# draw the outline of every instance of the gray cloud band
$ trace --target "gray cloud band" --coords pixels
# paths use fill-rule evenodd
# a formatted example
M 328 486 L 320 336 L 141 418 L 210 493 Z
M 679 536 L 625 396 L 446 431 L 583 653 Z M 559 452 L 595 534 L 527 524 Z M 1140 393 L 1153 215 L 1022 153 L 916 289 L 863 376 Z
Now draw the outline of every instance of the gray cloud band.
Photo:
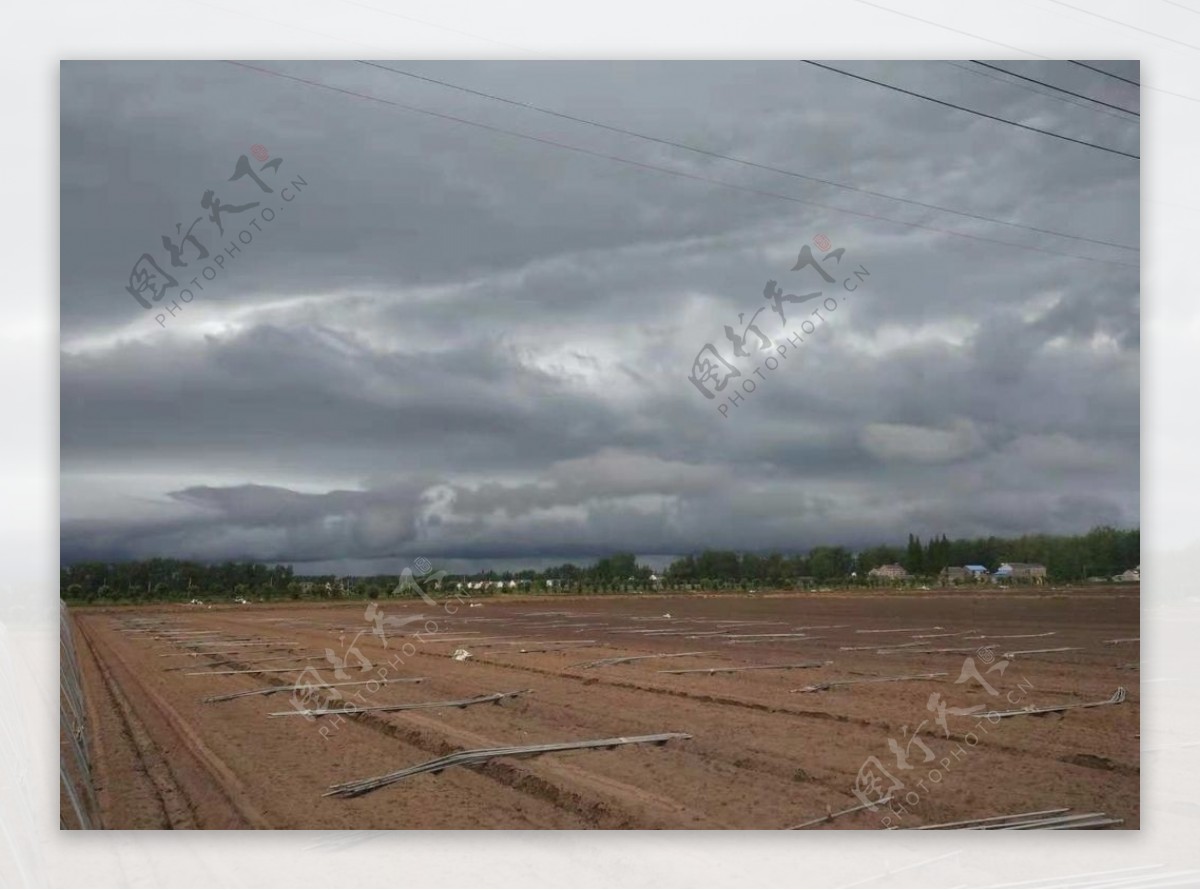
M 630 169 L 210 63 L 64 63 L 62 77 L 62 559 L 163 555 L 380 563 L 416 554 L 481 562 L 718 548 L 791 551 L 826 542 L 871 544 L 913 532 L 975 535 L 1081 531 L 1098 523 L 1137 524 L 1139 494 L 1139 270 L 1014 249 Z M 464 62 L 413 64 L 447 81 L 493 84 L 498 91 L 804 173 L 1111 242 L 1138 244 L 1138 174 L 1129 161 L 949 120 L 942 112 L 847 84 L 798 94 L 794 64 L 561 63 L 553 68 Z M 933 63 L 906 63 L 894 72 L 917 90 L 956 89 L 964 102 L 1120 146 L 1137 128 Z M 689 171 L 716 172 L 717 163 L 543 119 L 545 135 Z M 178 285 L 145 309 L 123 290 L 131 262 L 165 233 L 180 253 L 148 251 Z M 287 62 L 289 70 L 365 93 L 399 94 L 394 78 L 361 65 Z M 507 109 L 422 85 L 420 100 L 449 112 L 516 126 Z M 915 221 L 1054 248 L 1055 238 L 902 208 Z M 706 343 L 738 372 L 709 398 L 685 378 Z M 766 171 L 740 171 L 745 185 L 824 199 L 823 185 L 785 183 Z M 797 269 L 797 231 L 832 233 L 829 244 L 809 241 L 831 284 L 812 266 Z M 278 171 L 243 147 L 245 132 L 286 149 Z M 848 207 L 901 216 L 880 198 L 840 194 Z M 230 183 L 242 150 L 270 195 L 246 175 Z M 224 235 L 210 218 L 218 199 Z M 303 200 L 284 205 L 280 186 Z M 824 298 L 850 298 L 829 312 Z

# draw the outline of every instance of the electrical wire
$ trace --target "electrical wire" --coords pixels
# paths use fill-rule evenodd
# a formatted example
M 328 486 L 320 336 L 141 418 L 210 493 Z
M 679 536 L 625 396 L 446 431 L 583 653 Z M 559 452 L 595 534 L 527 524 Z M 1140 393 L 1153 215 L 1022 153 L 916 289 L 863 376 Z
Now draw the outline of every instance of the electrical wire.
M 1069 60 L 1070 63 L 1078 66 L 1137 87 L 1141 87 L 1140 82 L 1112 73 L 1095 66 L 1076 60 Z
M 821 208 L 830 211 L 938 233 L 960 238 L 1045 254 L 1068 257 L 1094 263 L 1138 269 L 1136 264 L 1071 253 L 991 238 L 831 205 L 763 189 L 739 185 L 703 175 L 655 165 L 489 124 L 388 99 L 233 60 L 225 60 L 228 64 L 255 72 L 386 105 L 408 111 L 578 153 L 584 155 L 625 164 L 639 169 L 659 172 L 684 179 L 709 183 L 727 189 Z
M 1083 104 L 1068 98 L 1034 88 L 1014 80 L 1003 78 L 989 72 L 948 60 L 946 63 L 974 76 L 989 79 L 995 82 L 1026 91 L 1031 94 L 1050 99 L 1095 113 L 1104 115 L 1114 119 L 1137 125 L 1139 121 L 1126 115 L 1121 115 L 1105 109 Z
M 971 60 L 975 64 L 1023 80 L 1078 98 L 1086 100 L 1140 118 L 1140 113 L 1115 104 L 1102 101 L 1083 94 L 1078 93 L 1023 75 L 1019 74 L 989 63 L 977 60 Z
M 365 60 L 358 60 L 360 64 L 420 81 L 445 87 L 483 98 L 628 136 L 763 170 L 875 197 L 956 215 L 975 220 L 989 222 L 1044 234 L 1129 250 L 1138 251 L 1138 247 L 1076 235 L 996 218 L 842 183 L 807 174 L 709 150 L 683 143 L 576 116 L 545 107 L 488 93 L 435 78 Z
M 803 60 L 805 63 L 848 77 L 876 85 L 891 90 L 940 105 L 1026 130 L 1133 159 L 1140 159 L 1138 155 L 1045 130 L 942 100 L 884 82 L 853 73 L 811 60 Z

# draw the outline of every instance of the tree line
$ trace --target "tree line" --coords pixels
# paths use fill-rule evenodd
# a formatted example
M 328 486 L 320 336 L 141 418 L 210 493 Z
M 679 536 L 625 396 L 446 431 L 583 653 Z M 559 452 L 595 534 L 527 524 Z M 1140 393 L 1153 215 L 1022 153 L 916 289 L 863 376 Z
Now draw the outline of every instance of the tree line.
M 923 545 L 919 536 L 910 534 L 906 546 L 878 545 L 853 553 L 843 546 L 819 546 L 802 555 L 738 553 L 727 551 L 709 551 L 677 560 L 665 570 L 667 579 L 691 582 L 751 582 L 760 586 L 788 586 L 797 579 L 819 583 L 867 583 L 867 575 L 875 567 L 899 563 L 917 581 L 935 581 L 945 567 L 982 564 L 992 572 L 1004 562 L 1038 563 L 1046 566 L 1048 580 L 1065 583 L 1099 577 L 1106 579 L 1140 564 L 1140 530 L 1120 530 L 1105 526 L 1077 536 L 1029 535 L 1013 538 L 998 537 L 949 539 L 946 535 L 930 537 Z
M 854 552 L 843 546 L 819 546 L 799 555 L 708 550 L 678 558 L 661 572 L 640 564 L 633 553 L 617 553 L 583 566 L 567 563 L 545 569 L 510 572 L 485 571 L 469 575 L 452 575 L 433 567 L 422 585 L 440 591 L 463 589 L 473 595 L 526 591 L 574 593 L 634 592 L 648 590 L 730 590 L 791 589 L 815 585 L 866 585 L 870 569 L 893 562 L 902 565 L 917 583 L 935 582 L 944 567 L 978 564 L 994 570 L 1003 562 L 1041 563 L 1051 583 L 1066 583 L 1113 576 L 1140 564 L 1140 531 L 1103 526 L 1077 536 L 1036 535 L 950 539 L 943 534 L 924 541 L 911 533 L 905 546 L 881 545 Z M 400 585 L 397 576 L 300 576 L 289 566 L 247 562 L 204 563 L 164 558 L 114 563 L 80 562 L 60 569 L 60 596 L 68 601 L 92 603 L 133 603 L 163 601 L 248 601 L 417 596 L 411 586 Z

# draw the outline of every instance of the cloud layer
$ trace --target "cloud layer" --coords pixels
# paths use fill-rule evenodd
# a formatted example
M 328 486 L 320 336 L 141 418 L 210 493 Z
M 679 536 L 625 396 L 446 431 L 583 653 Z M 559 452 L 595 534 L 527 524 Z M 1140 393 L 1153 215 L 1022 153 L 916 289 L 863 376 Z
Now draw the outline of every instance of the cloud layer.
M 1138 521 L 1139 381 L 1137 252 L 950 215 L 698 155 L 350 63 L 262 63 L 271 70 L 592 151 L 589 155 L 220 63 L 67 63 L 62 70 L 62 559 L 143 557 L 254 558 L 369 571 L 427 556 L 467 567 L 589 557 L 619 549 L 666 556 L 710 547 L 799 550 L 827 541 L 858 545 L 922 535 L 1073 531 Z M 1113 243 L 1138 244 L 1138 163 L 951 111 L 793 63 L 394 63 L 406 70 L 822 179 Z M 191 224 L 208 189 L 229 205 L 258 200 L 278 213 L 162 326 L 125 291 L 133 261 L 148 251 L 172 271 L 159 239 Z M 1137 126 L 938 63 L 844 64 L 876 78 L 1090 141 L 1136 150 Z M 281 160 L 276 187 L 300 175 L 305 183 L 287 204 L 233 174 L 235 161 L 256 143 Z M 687 380 L 698 352 L 709 342 L 743 374 L 710 401 Z M 768 279 L 798 296 L 819 289 L 842 300 L 806 335 L 810 304 L 785 304 L 786 326 L 762 295 Z M 821 234 L 843 250 L 830 286 L 811 269 L 790 272 L 800 249 Z M 1020 71 L 1085 90 L 1095 84 L 1059 64 L 1024 64 Z M 194 229 L 214 255 L 249 217 L 227 212 L 225 237 L 205 218 Z M 740 331 L 754 319 L 770 347 L 751 334 L 739 359 L 723 329 Z M 596 157 L 597 153 L 672 169 L 694 179 Z M 856 267 L 870 271 L 851 292 L 839 283 Z M 1025 245 L 1020 250 L 939 230 Z

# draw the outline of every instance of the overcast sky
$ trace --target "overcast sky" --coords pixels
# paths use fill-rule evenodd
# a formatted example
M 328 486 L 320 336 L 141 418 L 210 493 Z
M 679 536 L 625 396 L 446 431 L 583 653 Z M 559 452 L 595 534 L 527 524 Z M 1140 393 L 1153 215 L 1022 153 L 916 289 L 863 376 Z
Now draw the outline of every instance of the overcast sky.
M 420 555 L 454 568 L 534 566 L 628 550 L 653 559 L 709 548 L 797 552 L 825 542 L 859 546 L 920 536 L 1082 532 L 1097 524 L 1139 524 L 1139 253 L 1139 161 L 982 118 L 797 62 L 703 63 L 385 62 L 399 70 L 772 168 L 746 166 L 353 62 L 251 64 L 345 92 L 223 63 L 84 63 L 62 66 L 61 491 L 63 560 L 174 557 L 287 561 L 306 571 L 394 572 Z M 1137 118 L 966 63 L 843 62 L 841 69 L 1089 143 L 1138 154 Z M 999 63 L 1009 70 L 1136 111 L 1137 88 L 1069 63 Z M 710 401 L 688 379 L 706 343 L 739 372 Z M 178 283 L 146 310 L 126 288 L 143 253 Z M 822 184 L 781 170 L 1022 225 L 1018 228 Z M 769 279 L 789 295 L 823 297 L 783 306 L 785 325 L 763 293 Z M 198 219 L 175 267 L 161 240 Z M 724 328 L 740 333 L 753 315 L 769 346 L 751 332 L 739 358 Z M 794 266 L 805 244 L 833 280 Z M 222 235 L 202 203 L 208 191 L 220 202 Z M 1109 71 L 1138 80 L 1136 63 L 1100 62 Z M 810 316 L 829 297 L 837 310 Z

